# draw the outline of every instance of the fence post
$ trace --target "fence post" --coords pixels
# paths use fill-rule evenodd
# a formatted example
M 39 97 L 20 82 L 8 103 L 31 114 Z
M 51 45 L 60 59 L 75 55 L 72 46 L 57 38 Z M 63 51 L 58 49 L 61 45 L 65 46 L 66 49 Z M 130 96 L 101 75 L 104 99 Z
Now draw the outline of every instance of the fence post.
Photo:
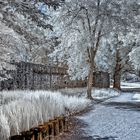
M 54 140 L 54 126 L 53 122 L 49 122 L 48 124 L 49 134 L 49 140 Z

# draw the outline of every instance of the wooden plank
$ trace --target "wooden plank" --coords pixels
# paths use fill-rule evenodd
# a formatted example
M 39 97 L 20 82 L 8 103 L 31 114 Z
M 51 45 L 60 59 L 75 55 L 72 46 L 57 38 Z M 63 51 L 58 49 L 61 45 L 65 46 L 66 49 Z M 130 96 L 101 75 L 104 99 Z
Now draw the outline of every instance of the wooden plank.
M 20 139 L 25 140 L 53 140 L 56 138 L 54 137 L 60 134 L 60 133 L 68 130 L 68 121 L 66 117 L 60 116 L 62 117 L 58 117 L 53 120 L 50 120 L 50 121 L 43 124 L 44 125 L 39 125 L 38 127 L 32 128 L 28 131 L 22 132 L 21 135 L 14 136 L 9 138 L 9 140 L 22 140 Z

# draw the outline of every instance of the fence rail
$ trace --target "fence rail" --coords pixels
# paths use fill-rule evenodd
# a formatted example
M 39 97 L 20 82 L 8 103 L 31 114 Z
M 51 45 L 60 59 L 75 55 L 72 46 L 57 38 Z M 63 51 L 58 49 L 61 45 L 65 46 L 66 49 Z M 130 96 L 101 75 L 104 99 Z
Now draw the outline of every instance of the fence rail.
M 11 78 L 10 78 L 6 80 L 0 81 L 0 90 L 12 90 L 19 89 L 24 90 L 22 89 L 36 90 L 41 89 L 45 90 L 50 89 L 56 89 L 68 87 L 69 88 L 80 87 L 84 87 L 87 85 L 87 81 L 85 80 L 76 80 L 74 81 L 70 80 L 70 79 L 67 73 L 67 69 L 66 68 L 50 66 L 40 65 L 42 64 L 37 64 L 21 62 L 19 63 L 14 63 L 16 70 L 6 71 L 6 75 L 10 75 Z M 110 78 L 108 73 L 104 72 L 96 72 L 95 74 L 94 72 L 93 86 L 103 88 L 108 88 L 110 85 Z M 0 75 L 4 75 L 5 73 L 5 71 L 0 71 Z
M 38 126 L 39 127 L 31 128 L 30 130 L 23 132 L 20 133 L 20 135 L 11 136 L 9 139 L 10 140 L 54 140 L 59 134 L 68 130 L 68 119 L 65 117 L 58 117 L 53 120 L 51 120 L 48 122 Z
M 10 75 L 11 78 L 1 81 L 0 82 L 0 90 L 12 90 L 19 89 L 24 90 L 22 89 L 36 90 L 41 89 L 45 90 L 50 89 L 56 89 L 68 87 L 79 87 L 86 86 L 86 85 L 85 81 L 80 81 L 82 80 L 76 81 L 71 81 L 67 73 L 67 69 L 66 68 L 50 66 L 46 66 L 38 64 L 34 64 L 30 63 L 21 62 L 19 63 L 15 63 L 16 70 L 4 71 L 0 71 L 0 74 L 3 74 L 3 76 L 6 72 L 6 75 Z

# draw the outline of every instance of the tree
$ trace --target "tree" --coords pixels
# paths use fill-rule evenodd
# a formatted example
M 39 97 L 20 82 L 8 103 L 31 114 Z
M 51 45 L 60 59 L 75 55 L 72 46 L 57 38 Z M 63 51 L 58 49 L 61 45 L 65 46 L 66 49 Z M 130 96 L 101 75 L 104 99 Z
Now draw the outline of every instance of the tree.
M 123 73 L 130 71 L 133 69 L 131 64 L 129 60 L 130 60 L 130 56 L 129 55 L 131 52 L 136 46 L 136 42 L 137 36 L 136 31 L 135 33 L 131 32 L 129 32 L 126 34 L 121 33 L 117 34 L 115 33 L 111 35 L 107 38 L 103 40 L 98 51 L 97 50 L 96 61 L 96 69 L 108 72 L 111 74 L 111 79 L 113 79 L 113 87 L 117 89 L 120 89 L 121 81 L 121 77 Z
M 135 43 L 136 45 L 132 50 L 130 54 L 129 53 L 130 61 L 134 67 L 136 71 L 140 71 L 140 62 L 139 64 L 140 60 L 140 54 L 139 56 L 140 52 L 140 43 L 139 34 L 136 36 L 138 37 Z
M 2 64 L 1 68 L 5 65 L 10 63 L 11 59 L 17 61 L 34 62 L 38 62 L 38 61 L 42 56 L 41 51 L 44 49 L 49 51 L 51 47 L 55 46 L 57 42 L 57 38 L 54 36 L 50 36 L 51 33 L 53 29 L 53 27 L 50 20 L 51 10 L 53 14 L 54 8 L 48 8 L 48 5 L 52 7 L 60 6 L 61 2 L 61 1 L 38 1 L 31 1 L 33 0 L 26 1 L 22 0 L 18 0 L 12 1 L 6 0 L 4 1 L 0 1 L 0 26 L 2 30 L 0 31 L 1 45 L 1 60 Z
M 61 7 L 62 14 L 61 12 L 59 13 L 60 17 L 59 17 L 61 24 L 62 25 L 58 24 L 56 25 L 60 27 L 59 33 L 63 32 L 62 33 L 61 40 L 61 45 L 55 48 L 55 50 L 52 56 L 57 56 L 57 58 L 61 61 L 65 60 L 69 67 L 69 73 L 72 77 L 73 78 L 83 78 L 88 77 L 87 88 L 87 96 L 88 98 L 92 98 L 91 93 L 93 81 L 93 71 L 95 71 L 95 67 L 96 67 L 95 61 L 96 55 L 100 45 L 102 38 L 108 35 L 112 32 L 120 31 L 125 28 L 126 30 L 128 26 L 131 26 L 131 23 L 134 21 L 132 17 L 133 14 L 129 11 L 131 13 L 128 13 L 128 5 L 126 5 L 131 3 L 130 1 L 130 3 L 124 0 L 115 1 L 115 0 L 76 0 L 78 1 L 72 0 L 70 0 L 65 2 L 66 5 L 62 8 Z
M 14 69 L 12 65 L 11 67 L 10 61 L 13 59 L 14 59 L 18 58 L 19 60 L 20 55 L 18 45 L 21 44 L 18 39 L 18 37 L 14 37 L 15 35 L 13 31 L 14 30 L 12 30 L 4 25 L 4 24 L 1 23 L 0 25 L 1 29 L 0 34 L 0 55 L 1 53 L 0 58 L 0 70 L 9 69 Z M 21 47 L 22 49 L 22 46 Z
M 121 76 L 123 72 L 123 70 L 124 72 L 129 61 L 129 54 L 132 50 L 134 46 L 135 48 L 135 41 L 134 43 L 135 39 L 134 36 L 129 36 L 127 33 L 127 35 L 125 38 L 121 37 L 123 38 L 119 38 L 117 34 L 116 37 L 115 35 L 116 41 L 114 44 L 116 49 L 115 50 L 115 65 L 113 75 L 113 88 L 119 89 L 120 90 L 121 86 L 120 88 L 121 84 Z

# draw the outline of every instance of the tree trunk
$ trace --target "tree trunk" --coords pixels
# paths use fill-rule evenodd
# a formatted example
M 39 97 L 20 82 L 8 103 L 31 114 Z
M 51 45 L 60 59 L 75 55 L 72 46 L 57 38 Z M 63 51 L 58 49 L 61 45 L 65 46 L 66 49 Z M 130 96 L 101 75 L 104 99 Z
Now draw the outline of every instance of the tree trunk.
M 119 50 L 117 50 L 116 57 L 116 64 L 114 73 L 113 78 L 114 79 L 113 88 L 121 90 L 119 89 L 121 89 L 120 85 L 121 87 L 121 66 L 120 62 L 121 60 L 119 54 Z
M 115 72 L 113 77 L 114 79 L 113 88 L 121 90 L 119 89 L 121 89 L 120 85 L 121 87 L 121 73 L 122 72 L 119 71 Z
M 91 65 L 89 69 L 88 77 L 87 86 L 87 98 L 92 99 L 94 98 L 92 98 L 92 94 L 93 80 L 93 66 Z

